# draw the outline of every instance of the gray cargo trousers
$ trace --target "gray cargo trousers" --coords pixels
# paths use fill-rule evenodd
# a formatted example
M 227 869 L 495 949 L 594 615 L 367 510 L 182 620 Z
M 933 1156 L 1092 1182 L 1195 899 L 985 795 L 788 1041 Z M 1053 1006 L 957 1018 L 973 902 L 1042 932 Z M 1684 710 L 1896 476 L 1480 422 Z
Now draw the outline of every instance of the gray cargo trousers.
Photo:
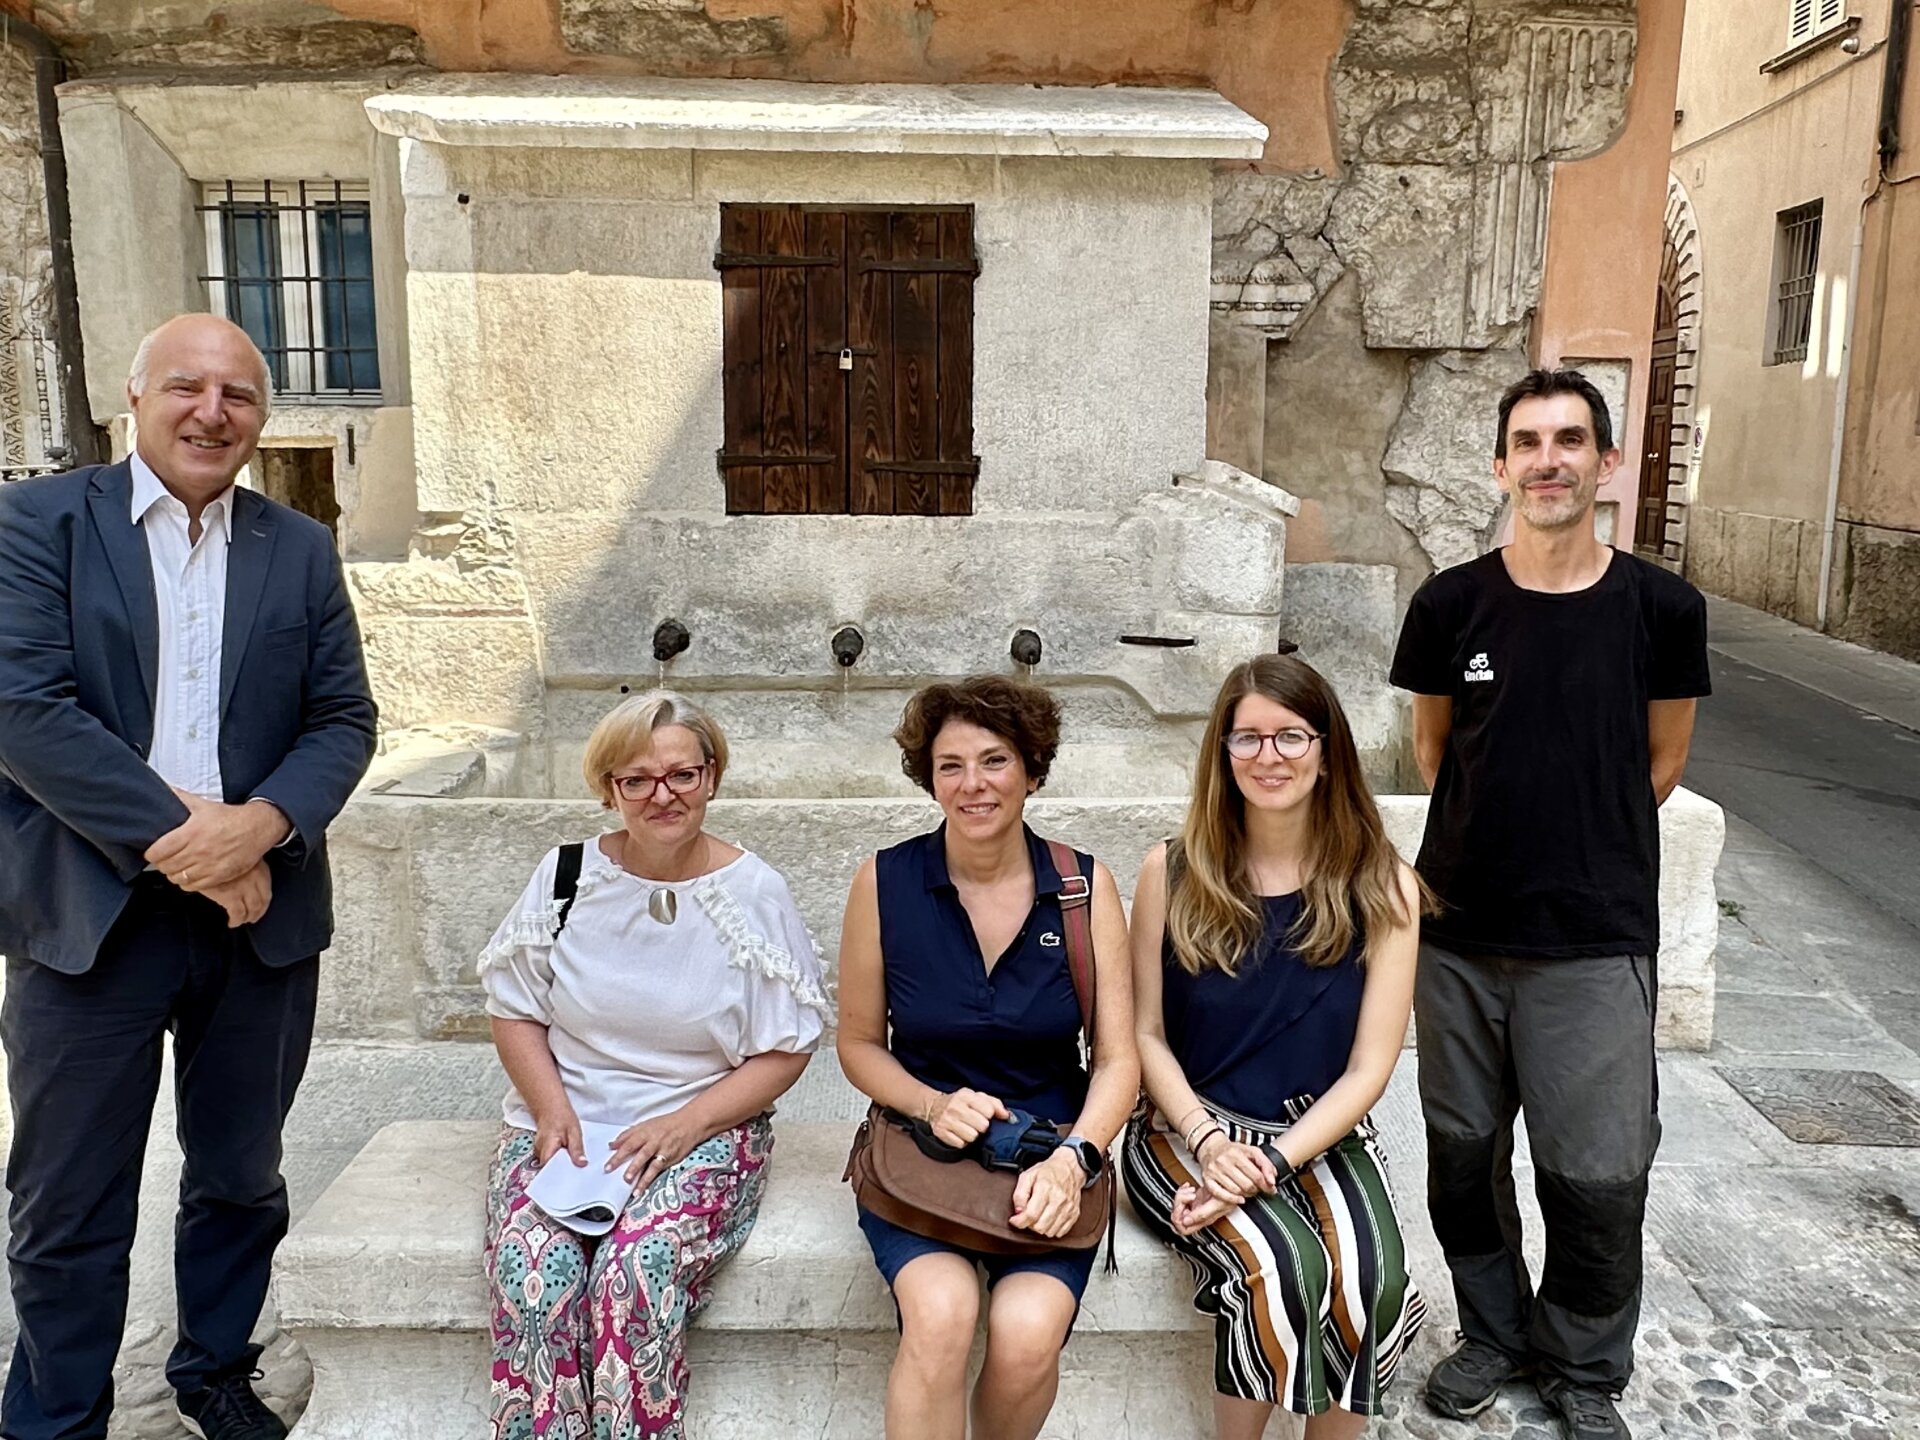
M 1654 1047 L 1655 968 L 1647 956 L 1544 960 L 1461 955 L 1429 943 L 1420 948 L 1415 999 L 1420 1091 L 1427 1135 L 1429 1208 L 1452 1278 L 1462 1333 L 1539 1367 L 1542 1376 L 1619 1392 L 1630 1378 L 1641 1295 L 1642 1232 L 1650 1167 L 1660 1139 Z M 1524 1110 L 1545 1234 L 1545 1261 L 1536 1296 L 1524 1260 L 1512 1169 L 1514 1118 Z

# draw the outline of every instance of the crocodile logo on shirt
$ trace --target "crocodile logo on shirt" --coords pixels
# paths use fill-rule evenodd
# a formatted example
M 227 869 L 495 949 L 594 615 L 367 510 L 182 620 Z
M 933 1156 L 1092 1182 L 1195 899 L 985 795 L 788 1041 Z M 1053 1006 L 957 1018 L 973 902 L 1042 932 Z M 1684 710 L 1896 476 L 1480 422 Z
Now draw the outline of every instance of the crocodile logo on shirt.
M 1465 682 L 1490 682 L 1495 678 L 1487 652 L 1478 652 L 1472 657 L 1463 676 Z
M 1062 942 L 1060 935 L 1054 932 L 1043 932 L 1039 937 L 1039 944 L 1044 947 L 1058 947 Z

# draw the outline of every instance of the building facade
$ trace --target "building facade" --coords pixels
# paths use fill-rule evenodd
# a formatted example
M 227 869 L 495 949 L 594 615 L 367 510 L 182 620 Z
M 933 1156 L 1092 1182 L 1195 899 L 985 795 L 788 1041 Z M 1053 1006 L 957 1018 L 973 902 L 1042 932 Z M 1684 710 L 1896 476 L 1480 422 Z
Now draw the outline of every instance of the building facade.
M 1091 750 L 1069 793 L 1175 793 L 1212 677 L 1246 649 L 1293 641 L 1342 685 L 1379 781 L 1406 781 L 1400 707 L 1382 678 L 1400 607 L 1422 578 L 1495 542 L 1502 506 L 1489 472 L 1494 397 L 1532 362 L 1581 363 L 1613 398 L 1626 462 L 1602 498 L 1601 533 L 1633 544 L 1663 220 L 1681 0 L 1195 0 L 935 8 L 902 0 L 541 0 L 426 6 L 371 0 L 149 6 L 117 0 L 1 1 L 57 45 L 88 421 L 127 445 L 123 378 L 138 336 L 175 310 L 213 307 L 247 324 L 271 356 L 279 398 L 253 482 L 336 526 L 373 658 L 390 744 L 451 740 L 489 750 L 504 787 L 547 794 L 608 697 L 661 677 L 722 694 L 770 746 L 762 793 L 888 793 L 902 784 L 873 738 L 916 677 L 1019 664 L 1012 638 L 1041 642 L 1035 674 L 1066 686 Z M 0 264 L 32 282 L 54 247 L 18 237 Z M 891 350 L 855 331 L 884 314 Z M 859 395 L 887 398 L 855 435 Z M 859 298 L 880 265 L 885 310 Z
M 1683 376 L 1667 460 L 1665 549 L 1702 588 L 1880 649 L 1920 659 L 1920 184 L 1912 137 L 1920 118 L 1920 43 L 1913 0 L 1695 0 L 1688 6 L 1673 151 L 1667 276 L 1661 304 Z

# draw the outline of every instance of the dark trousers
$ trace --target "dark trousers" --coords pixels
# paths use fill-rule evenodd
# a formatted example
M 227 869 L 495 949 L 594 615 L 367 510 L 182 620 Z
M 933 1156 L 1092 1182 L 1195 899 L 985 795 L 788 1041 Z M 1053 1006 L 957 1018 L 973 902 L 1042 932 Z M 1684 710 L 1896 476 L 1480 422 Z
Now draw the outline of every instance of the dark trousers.
M 1641 1297 L 1642 1235 L 1649 1171 L 1660 1138 L 1653 1034 L 1656 989 L 1652 962 L 1644 955 L 1543 961 L 1458 954 L 1428 943 L 1420 952 L 1415 999 L 1420 1091 L 1428 1138 L 1430 1214 L 1450 1268 L 1463 1334 L 1538 1365 L 1544 1377 L 1620 1391 L 1629 1380 Z M 1524 1110 L 1545 1234 L 1545 1263 L 1536 1297 L 1524 1261 L 1512 1169 L 1514 1118 Z
M 316 1002 L 317 956 L 280 969 L 264 966 L 212 902 L 180 892 L 156 877 L 143 877 L 90 971 L 69 977 L 27 960 L 9 958 L 0 1029 L 8 1059 L 14 1131 L 7 1176 L 11 1227 L 8 1255 L 19 1333 L 0 1411 L 4 1440 L 65 1440 L 106 1436 L 112 1404 L 111 1374 L 124 1329 L 142 1166 L 168 1031 L 173 1035 L 178 1135 L 185 1156 L 174 1246 L 179 1336 L 166 1370 L 175 1389 L 190 1392 L 221 1376 L 252 1371 L 260 1350 L 249 1341 L 266 1296 L 273 1253 L 288 1228 L 288 1200 L 280 1170 L 282 1125 L 307 1062 Z

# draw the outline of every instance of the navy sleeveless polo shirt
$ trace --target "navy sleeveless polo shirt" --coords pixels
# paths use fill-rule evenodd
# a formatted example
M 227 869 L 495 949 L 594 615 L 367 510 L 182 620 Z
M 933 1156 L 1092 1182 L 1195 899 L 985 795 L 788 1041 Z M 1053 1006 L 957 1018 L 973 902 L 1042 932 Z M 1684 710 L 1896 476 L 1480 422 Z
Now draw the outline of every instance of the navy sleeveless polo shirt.
M 974 931 L 947 870 L 943 827 L 877 853 L 876 882 L 892 1053 L 916 1080 L 947 1092 L 965 1086 L 995 1096 L 1006 1105 L 1061 1124 L 1076 1120 L 1085 1101 L 1089 1078 L 1080 1058 L 1081 1015 L 1068 966 L 1059 900 L 1062 881 L 1044 841 L 1023 826 L 1035 881 L 1035 903 L 1023 927 L 988 974 Z M 1092 879 L 1091 857 L 1075 851 L 1083 875 Z
M 1332 966 L 1308 967 L 1288 938 L 1301 913 L 1302 897 L 1297 893 L 1256 898 L 1264 917 L 1263 937 L 1232 978 L 1215 969 L 1193 976 L 1177 960 L 1170 939 L 1163 943 L 1163 1015 L 1168 1044 L 1195 1092 L 1204 1100 L 1254 1120 L 1277 1124 L 1286 1121 L 1284 1101 L 1305 1096 L 1319 1097 L 1347 1070 L 1355 1037 L 1364 982 L 1361 939 L 1357 936 L 1348 954 Z

